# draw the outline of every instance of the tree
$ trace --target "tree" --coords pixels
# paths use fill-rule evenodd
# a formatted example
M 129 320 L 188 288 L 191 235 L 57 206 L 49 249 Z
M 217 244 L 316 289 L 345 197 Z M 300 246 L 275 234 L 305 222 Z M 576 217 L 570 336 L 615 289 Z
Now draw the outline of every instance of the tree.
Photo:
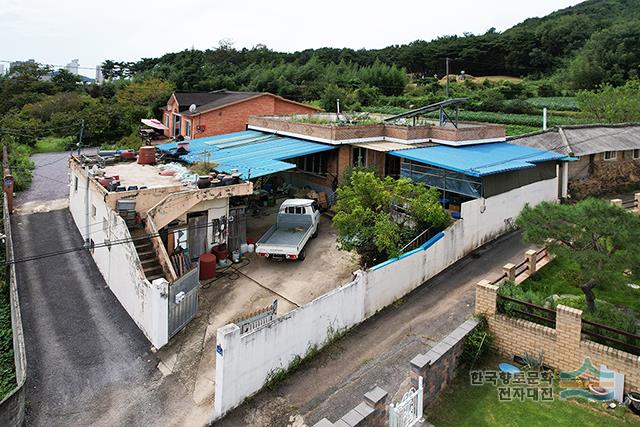
M 640 80 L 635 79 L 629 81 L 623 86 L 615 88 L 607 84 L 600 87 L 598 91 L 582 91 L 577 94 L 577 101 L 581 110 L 601 122 L 618 123 L 640 121 Z
M 636 275 L 640 266 L 640 215 L 635 214 L 600 199 L 587 199 L 572 205 L 566 205 L 544 202 L 534 207 L 526 206 L 518 217 L 516 224 L 524 229 L 523 237 L 526 241 L 537 244 L 547 244 L 548 250 L 557 257 L 574 260 L 581 267 L 580 288 L 585 295 L 588 312 L 595 311 L 595 298 L 594 289 L 598 287 L 610 286 L 630 268 Z
M 450 214 L 439 204 L 439 194 L 437 190 L 413 183 L 409 179 L 378 178 L 373 171 L 356 169 L 347 177 L 345 182 L 337 190 L 338 200 L 334 208 L 336 214 L 333 219 L 338 231 L 338 241 L 342 249 L 356 250 L 362 255 L 364 264 L 369 265 L 400 255 L 401 247 L 427 228 L 441 229 L 450 222 Z M 402 221 L 396 218 L 403 217 L 402 213 L 393 215 L 394 212 L 403 211 L 407 214 Z

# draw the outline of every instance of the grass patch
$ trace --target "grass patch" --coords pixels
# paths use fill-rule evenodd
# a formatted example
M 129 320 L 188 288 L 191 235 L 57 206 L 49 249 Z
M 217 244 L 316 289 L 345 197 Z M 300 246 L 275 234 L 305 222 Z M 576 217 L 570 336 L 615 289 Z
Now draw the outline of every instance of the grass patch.
M 47 137 L 38 140 L 35 145 L 33 149 L 33 153 L 44 153 L 61 152 L 69 150 L 73 144 L 73 137 L 66 137 L 62 138 L 58 137 Z
M 547 108 L 551 110 L 566 111 L 579 111 L 579 107 L 575 97 L 537 97 L 527 99 L 527 103 L 537 108 Z
M 558 294 L 584 295 L 578 286 L 582 283 L 581 271 L 577 263 L 570 259 L 558 259 L 554 260 L 525 281 L 521 285 L 525 291 L 530 290 L 546 296 Z M 609 282 L 598 285 L 594 290 L 597 299 L 603 300 L 615 305 L 627 307 L 640 314 L 640 289 L 634 289 L 628 286 L 627 283 L 640 284 L 637 280 L 620 275 Z
M 521 427 L 549 426 L 566 427 L 575 426 L 592 427 L 608 426 L 612 427 L 627 426 L 640 426 L 640 418 L 625 407 L 620 406 L 614 410 L 606 409 L 603 403 L 589 401 L 585 399 L 559 400 L 558 388 L 554 386 L 554 400 L 543 402 L 528 400 L 503 402 L 498 399 L 498 388 L 492 385 L 471 386 L 468 376 L 461 374 L 424 413 L 427 420 L 437 426 L 498 426 Z
M 542 127 L 537 127 L 522 125 L 506 125 L 506 132 L 507 136 L 517 136 L 542 130 Z

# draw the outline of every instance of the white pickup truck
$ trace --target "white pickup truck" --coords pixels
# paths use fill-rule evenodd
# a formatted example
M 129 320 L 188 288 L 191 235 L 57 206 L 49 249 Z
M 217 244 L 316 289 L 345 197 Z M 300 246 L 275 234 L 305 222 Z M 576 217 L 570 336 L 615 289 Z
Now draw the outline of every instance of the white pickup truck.
M 309 239 L 317 236 L 320 217 L 319 208 L 315 200 L 307 199 L 288 199 L 280 206 L 275 224 L 257 241 L 255 251 L 260 256 L 278 260 L 304 260 L 306 256 L 305 247 Z

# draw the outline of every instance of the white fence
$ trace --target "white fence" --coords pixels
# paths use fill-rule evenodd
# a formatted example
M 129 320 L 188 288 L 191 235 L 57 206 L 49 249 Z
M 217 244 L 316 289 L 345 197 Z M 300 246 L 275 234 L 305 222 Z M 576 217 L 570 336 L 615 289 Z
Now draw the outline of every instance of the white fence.
M 238 405 L 247 397 L 257 392 L 277 369 L 285 369 L 297 355 L 304 355 L 311 347 L 324 345 L 336 331 L 351 328 L 413 290 L 478 247 L 505 232 L 526 203 L 535 204 L 545 200 L 557 200 L 557 178 L 536 183 L 487 199 L 478 199 L 463 203 L 461 211 L 461 219 L 416 250 L 381 264 L 365 272 L 357 272 L 353 281 L 322 296 L 247 334 L 241 334 L 238 325 L 230 324 L 218 329 L 214 411 L 214 417 L 219 417 Z

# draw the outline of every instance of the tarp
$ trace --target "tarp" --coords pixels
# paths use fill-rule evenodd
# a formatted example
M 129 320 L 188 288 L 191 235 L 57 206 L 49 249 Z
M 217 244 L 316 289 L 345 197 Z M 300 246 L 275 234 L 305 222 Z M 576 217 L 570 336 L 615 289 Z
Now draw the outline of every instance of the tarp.
M 188 153 L 180 156 L 180 159 L 188 163 L 194 163 L 206 161 L 216 163 L 215 169 L 225 172 L 237 169 L 243 179 L 255 178 L 294 168 L 296 164 L 285 162 L 284 160 L 335 149 L 334 146 L 318 143 L 256 131 L 245 131 L 228 134 L 185 141 L 189 143 Z M 158 150 L 175 154 L 177 146 L 176 142 L 157 145 Z
M 166 130 L 168 129 L 164 124 L 159 121 L 155 119 L 141 119 L 141 122 L 146 125 L 152 128 L 160 130 Z
M 515 170 L 535 167 L 535 163 L 557 160 L 572 160 L 563 154 L 502 142 L 456 147 L 442 145 L 390 152 L 390 154 L 407 159 L 471 176 L 478 177 Z

